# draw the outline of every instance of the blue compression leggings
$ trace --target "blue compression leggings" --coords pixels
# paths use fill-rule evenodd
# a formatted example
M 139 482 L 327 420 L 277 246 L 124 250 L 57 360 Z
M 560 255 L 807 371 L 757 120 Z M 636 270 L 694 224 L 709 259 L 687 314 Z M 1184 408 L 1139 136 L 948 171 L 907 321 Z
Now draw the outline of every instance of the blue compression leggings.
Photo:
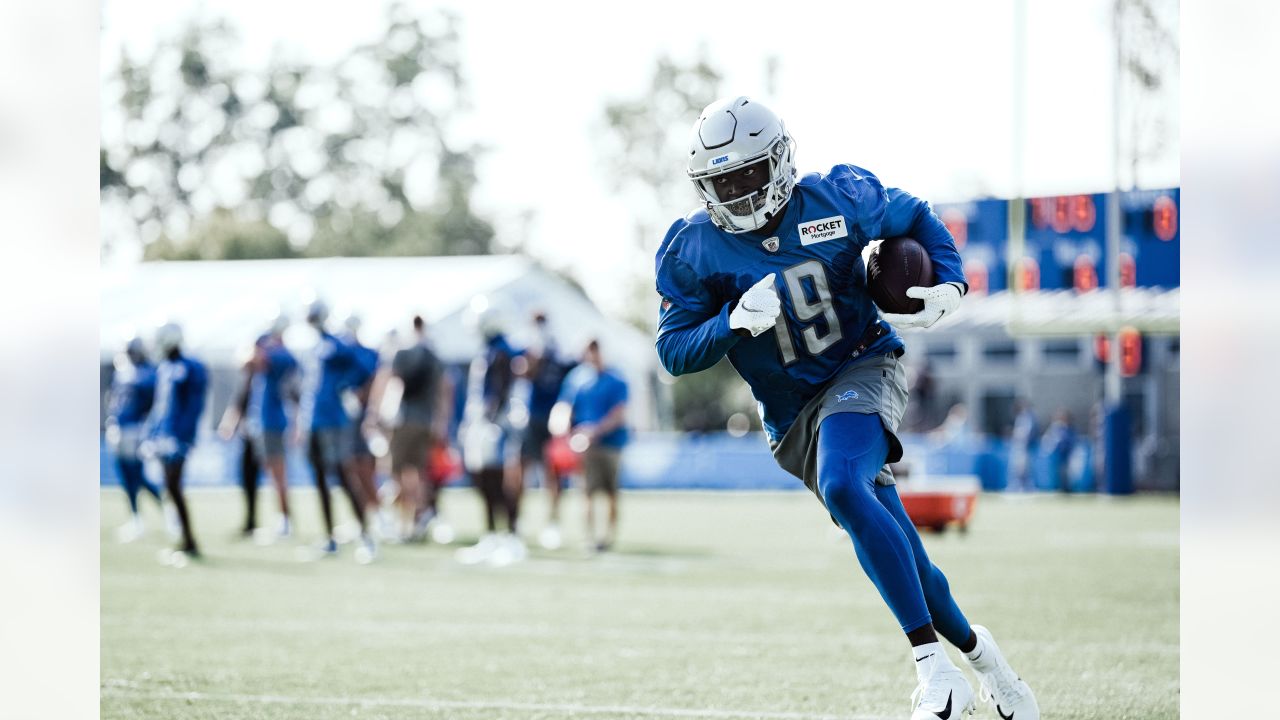
M 877 485 L 874 479 L 888 457 L 888 440 L 879 416 L 860 413 L 837 413 L 826 418 L 820 425 L 818 443 L 818 488 L 832 516 L 851 537 L 860 564 L 894 614 L 904 632 L 910 632 L 933 622 L 938 633 L 955 646 L 960 646 L 970 638 L 970 625 L 954 601 L 946 577 L 928 558 L 918 533 L 905 512 L 894 486 Z
M 151 494 L 158 502 L 160 498 L 160 489 L 146 478 L 142 462 L 135 459 L 126 459 L 120 458 L 118 462 L 119 475 L 126 493 L 130 509 L 133 514 L 138 514 L 138 497 L 140 492 L 144 490 Z

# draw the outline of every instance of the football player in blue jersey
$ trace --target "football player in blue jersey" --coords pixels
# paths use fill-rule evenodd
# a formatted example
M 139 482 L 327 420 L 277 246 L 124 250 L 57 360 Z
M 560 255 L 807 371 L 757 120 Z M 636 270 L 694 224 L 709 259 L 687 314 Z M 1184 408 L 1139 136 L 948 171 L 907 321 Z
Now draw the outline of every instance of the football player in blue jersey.
M 129 503 L 130 520 L 118 529 L 117 537 L 120 542 L 131 542 L 141 536 L 144 530 L 138 509 L 138 495 L 144 490 L 159 503 L 161 499 L 159 488 L 146 478 L 143 464 L 138 452 L 144 423 L 153 404 L 156 382 L 155 368 L 147 357 L 143 340 L 135 337 L 128 342 L 124 351 L 116 358 L 109 396 L 106 430 L 107 443 L 116 459 L 118 472 Z
M 246 502 L 246 520 L 242 534 L 249 535 L 255 533 L 257 487 L 262 465 L 268 469 L 279 501 L 280 518 L 275 537 L 287 538 L 293 535 L 288 497 L 285 443 L 286 432 L 299 399 L 298 361 L 283 343 L 283 334 L 289 324 L 287 316 L 281 314 L 273 322 L 268 331 L 256 339 L 251 356 L 245 366 L 245 381 L 235 402 L 229 405 L 219 429 L 224 439 L 231 439 L 238 431 L 244 441 L 241 470 Z M 264 534 L 259 536 L 261 540 L 268 540 L 271 536 Z
M 351 422 L 343 402 L 343 392 L 366 383 L 365 371 L 353 347 L 327 330 L 329 308 L 323 300 L 315 300 L 308 308 L 306 320 L 319 335 L 309 379 L 309 391 L 304 393 L 302 411 L 304 420 L 298 424 L 309 431 L 308 452 L 313 468 L 327 535 L 321 549 L 326 555 L 335 555 L 337 551 L 328 478 L 334 476 L 350 499 L 362 529 L 362 544 L 356 555 L 357 562 L 371 562 L 376 554 L 376 545 L 365 523 L 364 506 L 360 490 L 353 476 L 351 461 L 353 455 L 348 428 Z
M 208 383 L 206 368 L 202 363 L 184 354 L 181 348 L 183 337 L 181 327 L 168 322 L 156 331 L 154 345 L 162 360 L 157 369 L 155 397 L 147 423 L 147 437 L 144 453 L 158 459 L 162 466 L 167 491 L 177 513 L 181 528 L 182 543 L 176 552 L 165 556 L 166 562 L 181 566 L 189 558 L 198 558 L 200 554 L 194 536 L 182 485 L 185 460 L 195 441 L 199 421 L 204 410 Z
M 351 313 L 344 322 L 344 331 L 340 338 L 349 344 L 355 354 L 357 362 L 352 385 L 347 395 L 347 410 L 352 422 L 347 426 L 352 454 L 350 462 L 350 474 L 360 491 L 360 497 L 364 504 L 363 514 L 366 528 L 373 528 L 378 514 L 378 497 L 375 476 L 375 458 L 366 438 L 364 429 L 373 381 L 377 373 L 380 359 L 378 351 L 361 343 L 359 337 L 362 321 L 358 314 Z
M 827 173 L 796 177 L 793 141 L 777 114 L 747 97 L 735 97 L 707 105 L 692 128 L 687 171 L 703 206 L 671 226 L 656 256 L 656 286 L 662 298 L 656 346 L 664 366 L 674 375 L 702 371 L 726 356 L 753 391 L 771 447 L 779 465 L 804 481 L 851 539 L 858 559 L 907 636 L 918 677 L 911 720 L 946 719 L 975 707 L 973 688 L 941 647 L 938 634 L 957 647 L 979 677 L 983 696 L 1004 720 L 1037 720 L 1039 712 L 1030 688 L 1012 670 L 985 627 L 970 624 L 955 602 L 943 573 L 932 564 L 899 499 L 888 463 L 899 461 L 903 451 L 896 434 L 907 401 L 902 341 L 894 328 L 927 327 L 956 310 L 967 287 L 953 239 L 927 203 L 902 190 L 885 186 L 869 170 L 838 164 Z M 924 302 L 916 314 L 879 316 L 867 291 L 862 251 L 871 240 L 906 235 L 920 241 L 932 259 L 937 285 L 909 288 L 907 294 Z
M 519 379 L 513 370 L 513 364 L 524 356 L 524 350 L 513 347 L 507 339 L 505 313 L 484 301 L 474 319 L 484 344 L 481 354 L 474 358 L 469 368 L 463 421 L 459 433 L 464 464 L 474 486 L 479 490 L 485 505 L 486 532 L 475 545 L 459 549 L 455 556 L 463 564 L 487 563 L 500 566 L 524 560 L 528 551 L 517 531 L 523 479 L 513 468 L 520 460 L 521 435 L 513 419 L 513 399 Z M 498 519 L 500 515 L 506 519 L 506 533 L 498 533 Z

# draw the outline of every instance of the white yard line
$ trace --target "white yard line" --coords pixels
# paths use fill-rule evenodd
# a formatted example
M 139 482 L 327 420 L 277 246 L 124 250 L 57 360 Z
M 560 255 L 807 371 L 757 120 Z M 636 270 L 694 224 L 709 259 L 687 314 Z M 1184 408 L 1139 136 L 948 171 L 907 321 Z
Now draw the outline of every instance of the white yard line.
M 564 637 L 567 629 L 596 640 L 605 639 L 626 642 L 701 642 L 711 644 L 763 645 L 770 646 L 780 645 L 796 646 L 803 637 L 794 632 L 785 633 L 651 629 L 644 630 L 614 627 L 572 627 L 542 622 L 520 623 L 471 622 L 457 619 L 445 621 L 417 620 L 370 620 L 354 618 L 327 618 L 313 620 L 212 617 L 200 619 L 202 626 L 228 630 L 311 632 L 319 628 L 365 634 L 416 634 L 433 637 L 449 636 L 472 637 L 479 635 L 522 637 Z M 1178 654 L 1180 643 L 1161 641 L 1133 641 L 1124 639 L 1114 641 L 1061 641 L 1037 642 L 1033 646 L 1040 652 L 1100 651 L 1114 653 Z M 158 622 L 183 627 L 191 621 L 187 616 L 160 614 L 120 617 L 103 614 L 101 625 L 113 627 L 140 625 L 154 627 Z M 898 632 L 862 632 L 857 636 L 878 641 L 901 638 Z M 1020 644 L 1016 638 L 1006 638 L 1001 643 L 1013 646 Z M 810 639 L 822 637 L 824 631 L 814 628 Z
M 122 691 L 108 681 L 102 696 L 121 699 L 196 702 L 202 701 L 273 705 L 296 705 L 379 707 L 396 707 L 432 710 L 456 709 L 469 710 L 498 710 L 560 713 L 567 715 L 606 715 L 693 718 L 780 720 L 889 720 L 888 716 L 860 715 L 831 715 L 810 713 L 604 705 L 589 705 L 570 703 L 534 703 L 496 700 L 490 701 L 463 701 L 421 698 L 362 698 L 316 697 L 163 691 Z

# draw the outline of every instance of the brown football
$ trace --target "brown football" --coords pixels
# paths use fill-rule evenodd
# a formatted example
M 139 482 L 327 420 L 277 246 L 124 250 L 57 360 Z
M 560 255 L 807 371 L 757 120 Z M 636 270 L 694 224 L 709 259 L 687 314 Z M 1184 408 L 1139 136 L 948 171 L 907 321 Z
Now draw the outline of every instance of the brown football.
M 915 286 L 929 287 L 935 284 L 932 262 L 926 251 L 920 243 L 909 237 L 886 238 L 871 254 L 867 266 L 867 287 L 873 301 L 884 312 L 906 314 L 919 312 L 925 307 L 922 300 L 911 298 L 906 295 L 906 289 Z

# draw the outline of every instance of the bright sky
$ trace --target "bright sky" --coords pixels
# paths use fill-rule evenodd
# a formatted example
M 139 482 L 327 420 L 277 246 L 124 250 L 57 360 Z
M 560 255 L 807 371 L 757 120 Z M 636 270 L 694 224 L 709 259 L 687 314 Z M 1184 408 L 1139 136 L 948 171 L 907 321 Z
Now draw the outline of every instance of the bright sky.
M 887 182 L 937 202 L 981 195 L 1013 193 L 1013 0 L 974 3 L 912 2 L 683 3 L 663 0 L 640 4 L 579 3 L 443 2 L 462 15 L 466 65 L 475 106 L 473 133 L 493 149 L 481 170 L 477 209 L 495 220 L 501 233 L 528 235 L 531 253 L 576 275 L 606 312 L 617 312 L 628 299 L 622 277 L 652 270 L 634 267 L 626 199 L 609 195 L 592 138 L 601 125 L 601 110 L 608 99 L 636 97 L 647 84 L 655 56 L 663 52 L 690 60 L 705 45 L 713 64 L 725 72 L 727 93 L 752 95 L 780 113 L 798 142 L 797 162 L 802 172 L 848 161 L 870 169 Z M 1112 57 L 1108 0 L 1039 0 L 1027 3 L 1026 134 L 1021 160 L 1026 195 L 1104 190 L 1111 181 Z M 102 54 L 104 73 L 124 46 L 139 55 L 149 52 L 157 37 L 171 36 L 192 13 L 222 14 L 241 30 L 245 65 L 265 64 L 273 45 L 317 63 L 334 60 L 354 45 L 375 38 L 383 22 L 383 10 L 372 3 L 317 3 L 226 0 L 210 3 L 151 0 L 106 0 L 103 7 Z M 1177 118 L 1173 118 L 1172 144 L 1164 156 L 1147 165 L 1142 184 L 1155 187 L 1178 184 Z M 765 92 L 763 67 L 770 53 L 779 56 L 776 93 Z M 516 219 L 526 207 L 537 212 L 533 227 L 521 228 Z M 672 218 L 693 207 L 691 190 L 689 207 L 672 209 Z

